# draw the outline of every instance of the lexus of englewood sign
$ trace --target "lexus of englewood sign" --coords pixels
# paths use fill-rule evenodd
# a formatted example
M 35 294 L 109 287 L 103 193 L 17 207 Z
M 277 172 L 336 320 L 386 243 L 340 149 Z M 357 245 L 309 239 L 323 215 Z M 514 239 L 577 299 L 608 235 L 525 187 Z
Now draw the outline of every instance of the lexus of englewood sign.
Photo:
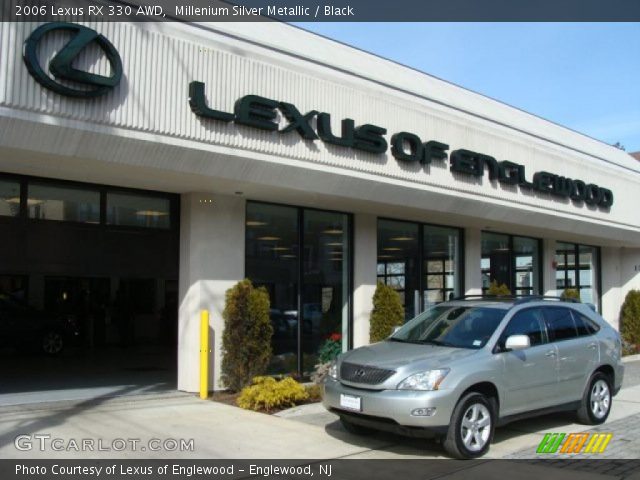
M 24 61 L 29 71 L 37 81 L 47 88 L 64 95 L 89 98 L 104 94 L 116 86 L 122 75 L 122 66 L 120 57 L 114 46 L 104 37 L 88 27 L 67 23 L 50 23 L 38 27 L 25 42 Z M 333 133 L 331 126 L 331 114 L 314 110 L 302 114 L 294 104 L 254 95 L 245 95 L 236 101 L 233 113 L 212 109 L 207 105 L 204 82 L 194 81 L 189 84 L 189 103 L 193 112 L 200 117 L 227 123 L 231 122 L 253 128 L 285 134 L 295 131 L 305 140 L 313 141 L 319 139 L 325 143 L 376 154 L 385 154 L 389 148 L 385 128 L 371 124 L 356 126 L 353 119 L 342 119 L 340 135 Z M 508 185 L 518 185 L 523 189 L 531 190 L 609 210 L 615 198 L 611 190 L 594 184 L 544 171 L 534 172 L 531 182 L 527 178 L 525 166 L 508 160 L 499 161 L 489 155 L 464 149 L 456 149 L 450 153 L 450 172 L 482 177 L 487 169 L 489 179 Z M 391 135 L 391 153 L 396 160 L 409 163 L 430 164 L 432 160 L 445 161 L 449 157 L 450 145 L 434 140 L 425 142 L 416 134 L 403 131 Z M 48 32 L 61 29 L 77 33 L 51 61 L 49 71 L 57 78 L 73 81 L 94 89 L 85 90 L 71 89 L 55 81 L 44 73 L 36 53 L 38 44 Z M 84 47 L 93 42 L 97 43 L 106 55 L 112 68 L 112 76 L 104 77 L 77 70 L 70 65 Z M 278 109 L 289 123 L 281 129 L 277 122 Z M 316 125 L 315 130 L 311 124 L 314 117 Z

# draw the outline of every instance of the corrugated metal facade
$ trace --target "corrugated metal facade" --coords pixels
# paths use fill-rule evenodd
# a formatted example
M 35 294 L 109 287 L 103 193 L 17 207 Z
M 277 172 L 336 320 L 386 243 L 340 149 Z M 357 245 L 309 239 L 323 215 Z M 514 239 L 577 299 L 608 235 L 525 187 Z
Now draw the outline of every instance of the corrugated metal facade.
M 166 23 L 120 23 L 86 24 L 107 37 L 120 52 L 125 73 L 119 86 L 105 97 L 89 100 L 67 98 L 45 89 L 30 76 L 22 60 L 22 44 L 37 23 L 0 23 L 0 106 L 60 119 L 87 122 L 106 132 L 113 127 L 149 134 L 160 144 L 173 143 L 176 138 L 195 143 L 200 150 L 204 144 L 234 148 L 251 158 L 252 152 L 271 155 L 273 163 L 285 158 L 333 166 L 353 172 L 375 174 L 382 182 L 400 178 L 424 189 L 434 188 L 474 195 L 490 203 L 495 201 L 537 207 L 627 226 L 637 226 L 636 215 L 630 207 L 640 184 L 639 175 L 623 168 L 496 123 L 311 62 L 223 35 L 211 29 Z M 303 113 L 312 109 L 331 113 L 333 129 L 338 129 L 342 118 L 354 118 L 356 125 L 371 123 L 388 129 L 387 140 L 393 133 L 405 130 L 419 135 L 423 141 L 436 140 L 449 144 L 452 149 L 465 148 L 526 165 L 530 179 L 534 171 L 545 170 L 610 188 L 616 196 L 614 207 L 606 212 L 502 186 L 485 177 L 481 181 L 452 175 L 445 161 L 426 167 L 398 163 L 390 154 L 375 155 L 304 140 L 295 133 L 283 135 L 200 118 L 191 111 L 188 101 L 188 84 L 195 80 L 205 82 L 209 106 L 225 111 L 232 111 L 235 100 L 246 94 L 255 94 L 295 104 Z M 109 72 L 108 62 L 90 48 L 78 61 L 81 68 L 104 74 Z M 55 33 L 46 37 L 40 52 L 43 63 L 64 43 L 64 34 Z M 179 164 L 157 166 L 179 169 Z M 38 116 L 27 116 L 37 122 Z

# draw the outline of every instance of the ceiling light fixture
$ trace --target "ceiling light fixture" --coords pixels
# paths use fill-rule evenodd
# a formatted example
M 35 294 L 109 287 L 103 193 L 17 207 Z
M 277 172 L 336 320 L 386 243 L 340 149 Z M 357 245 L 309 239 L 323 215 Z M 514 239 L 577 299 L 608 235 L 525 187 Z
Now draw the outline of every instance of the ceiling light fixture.
M 168 212 L 159 211 L 155 210 L 138 210 L 140 211 L 136 211 L 136 215 L 152 217 L 158 217 L 167 216 Z
M 261 236 L 263 237 L 258 237 L 257 240 L 266 241 L 274 241 L 281 240 L 281 238 L 280 237 L 272 236 Z
M 33 198 L 28 198 L 27 201 L 27 206 L 31 206 L 38 205 L 44 203 L 44 200 L 41 200 Z M 7 203 L 19 205 L 21 201 L 19 197 L 12 197 L 5 199 L 6 204 Z
M 410 241 L 414 240 L 414 237 L 406 236 L 396 236 L 398 237 L 394 237 L 390 238 L 390 240 L 395 241 Z

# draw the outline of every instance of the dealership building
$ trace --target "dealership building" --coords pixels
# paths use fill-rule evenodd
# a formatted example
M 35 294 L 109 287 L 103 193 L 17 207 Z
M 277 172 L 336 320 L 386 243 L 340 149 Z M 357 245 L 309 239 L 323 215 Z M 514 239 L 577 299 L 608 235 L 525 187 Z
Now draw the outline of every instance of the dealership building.
M 134 345 L 166 344 L 177 358 L 177 389 L 197 392 L 199 384 L 199 311 L 209 309 L 212 344 L 212 387 L 219 388 L 225 291 L 245 277 L 269 291 L 274 332 L 271 373 L 307 374 L 314 369 L 320 344 L 331 334 L 340 333 L 344 350 L 368 343 L 372 297 L 378 281 L 393 286 L 400 294 L 408 318 L 445 299 L 484 292 L 494 280 L 519 295 L 558 295 L 571 287 L 617 328 L 622 301 L 629 289 L 640 288 L 640 220 L 636 209 L 640 191 L 640 163 L 623 151 L 536 116 L 407 67 L 282 23 L 0 23 L 0 294 L 45 310 L 78 315 L 85 348 L 99 349 L 123 343 Z

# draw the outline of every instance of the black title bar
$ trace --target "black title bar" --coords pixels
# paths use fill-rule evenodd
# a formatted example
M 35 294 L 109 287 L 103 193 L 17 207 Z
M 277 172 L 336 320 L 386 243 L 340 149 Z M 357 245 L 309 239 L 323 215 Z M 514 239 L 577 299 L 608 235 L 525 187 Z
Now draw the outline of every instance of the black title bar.
M 0 21 L 22 22 L 27 21 L 158 21 L 213 22 L 279 21 L 290 22 L 443 22 L 447 21 L 480 22 L 640 22 L 640 1 L 636 0 L 392 0 L 232 0 L 226 2 L 212 0 L 3 0 L 0 15 Z

